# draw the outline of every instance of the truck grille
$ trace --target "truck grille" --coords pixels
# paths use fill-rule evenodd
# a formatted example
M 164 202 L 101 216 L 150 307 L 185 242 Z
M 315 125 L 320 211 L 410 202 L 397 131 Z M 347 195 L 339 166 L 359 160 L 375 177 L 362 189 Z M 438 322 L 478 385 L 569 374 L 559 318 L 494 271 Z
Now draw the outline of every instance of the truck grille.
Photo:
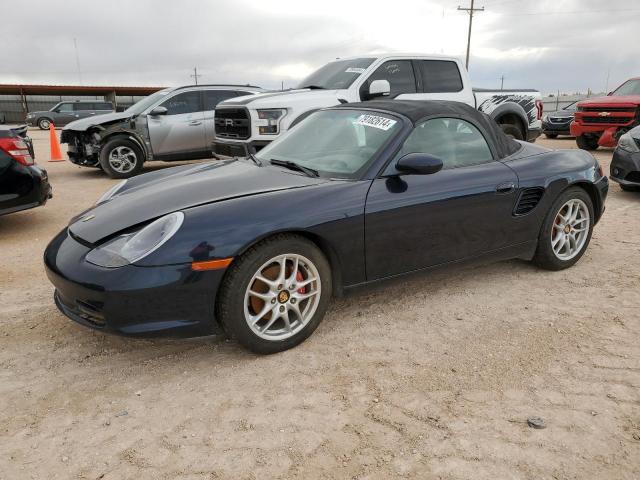
M 620 125 L 624 125 L 632 121 L 634 119 L 631 117 L 614 117 L 582 116 L 582 124 L 599 124 Z
M 251 124 L 248 111 L 244 108 L 220 108 L 215 110 L 214 119 L 216 136 L 221 138 L 240 139 L 246 139 L 250 137 L 251 133 Z
M 586 112 L 626 112 L 635 113 L 635 107 L 580 107 L 579 111 Z
M 569 123 L 572 121 L 572 117 L 549 117 L 549 121 L 552 123 L 559 123 L 557 124 Z

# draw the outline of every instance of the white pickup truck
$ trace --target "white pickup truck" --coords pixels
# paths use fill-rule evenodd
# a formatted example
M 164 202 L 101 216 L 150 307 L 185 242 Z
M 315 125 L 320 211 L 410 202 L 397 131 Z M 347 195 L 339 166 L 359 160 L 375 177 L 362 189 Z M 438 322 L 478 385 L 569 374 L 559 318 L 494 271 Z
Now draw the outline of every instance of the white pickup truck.
M 501 90 L 473 89 L 467 72 L 460 60 L 451 57 L 395 54 L 389 55 L 363 56 L 336 60 L 325 65 L 304 79 L 296 89 L 233 98 L 217 105 L 215 112 L 215 142 L 213 146 L 214 154 L 229 156 L 245 156 L 249 152 L 255 152 L 278 137 L 283 132 L 316 110 L 344 103 L 360 102 L 382 97 L 407 100 L 450 100 L 466 103 L 491 116 L 503 129 L 506 133 L 520 140 L 534 141 L 541 133 L 542 106 L 540 93 L 535 90 Z

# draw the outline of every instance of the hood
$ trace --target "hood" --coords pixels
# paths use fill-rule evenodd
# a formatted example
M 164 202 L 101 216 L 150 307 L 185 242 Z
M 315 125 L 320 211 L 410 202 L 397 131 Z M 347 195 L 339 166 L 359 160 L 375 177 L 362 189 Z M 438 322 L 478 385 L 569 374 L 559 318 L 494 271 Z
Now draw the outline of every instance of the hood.
M 176 167 L 136 177 L 129 182 L 112 199 L 85 212 L 70 224 L 69 229 L 73 235 L 92 244 L 121 231 L 152 220 L 169 213 L 201 205 L 239 197 L 262 194 L 279 190 L 304 187 L 326 183 L 326 179 L 308 177 L 303 175 L 274 167 L 260 167 L 248 161 L 242 160 L 228 160 Z
M 265 93 L 249 96 L 239 97 L 227 100 L 218 105 L 231 107 L 244 106 L 255 109 L 260 108 L 279 108 L 292 107 L 299 103 L 303 103 L 307 105 L 311 103 L 320 107 L 329 106 L 333 106 L 339 103 L 339 98 L 344 97 L 343 90 L 300 89 L 279 92 Z
M 131 117 L 131 114 L 126 112 L 114 112 L 116 113 L 111 113 L 92 116 L 87 118 L 81 119 L 71 122 L 64 127 L 63 130 L 84 131 L 93 126 L 106 124 L 127 119 Z
M 564 110 L 561 110 L 557 111 L 548 113 L 549 118 L 550 117 L 557 118 L 571 118 L 575 115 L 575 111 Z
M 577 106 L 582 107 L 592 105 L 611 105 L 620 106 L 620 104 L 625 104 L 629 106 L 636 106 L 640 104 L 640 95 L 631 95 L 627 96 L 606 96 L 590 98 L 584 100 L 579 102 Z

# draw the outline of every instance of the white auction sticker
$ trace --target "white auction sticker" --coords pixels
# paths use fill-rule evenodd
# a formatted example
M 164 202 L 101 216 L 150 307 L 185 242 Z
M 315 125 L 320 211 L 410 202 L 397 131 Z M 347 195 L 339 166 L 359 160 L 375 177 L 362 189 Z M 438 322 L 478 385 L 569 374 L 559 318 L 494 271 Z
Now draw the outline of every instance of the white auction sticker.
M 355 73 L 360 74 L 364 72 L 365 70 L 364 68 L 350 67 L 345 70 L 345 73 Z
M 380 129 L 386 131 L 393 127 L 398 121 L 394 120 L 380 116 L 367 114 L 361 114 L 356 120 L 353 124 L 368 126 Z

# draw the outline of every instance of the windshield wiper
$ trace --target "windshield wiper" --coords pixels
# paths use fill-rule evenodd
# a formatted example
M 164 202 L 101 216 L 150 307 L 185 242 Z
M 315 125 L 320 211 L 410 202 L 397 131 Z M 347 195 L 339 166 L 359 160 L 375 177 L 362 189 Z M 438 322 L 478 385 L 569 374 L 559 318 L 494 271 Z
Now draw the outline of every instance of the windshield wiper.
M 273 165 L 283 166 L 283 167 L 302 172 L 312 177 L 319 177 L 319 174 L 317 170 L 307 167 L 291 161 L 280 160 L 276 159 L 271 159 L 270 162 Z
M 316 90 L 325 89 L 327 88 L 317 85 L 309 85 L 300 87 L 298 88 L 302 89 L 309 89 Z
M 262 165 L 262 163 L 252 152 L 248 151 L 248 155 L 247 156 L 257 165 L 261 167 Z

